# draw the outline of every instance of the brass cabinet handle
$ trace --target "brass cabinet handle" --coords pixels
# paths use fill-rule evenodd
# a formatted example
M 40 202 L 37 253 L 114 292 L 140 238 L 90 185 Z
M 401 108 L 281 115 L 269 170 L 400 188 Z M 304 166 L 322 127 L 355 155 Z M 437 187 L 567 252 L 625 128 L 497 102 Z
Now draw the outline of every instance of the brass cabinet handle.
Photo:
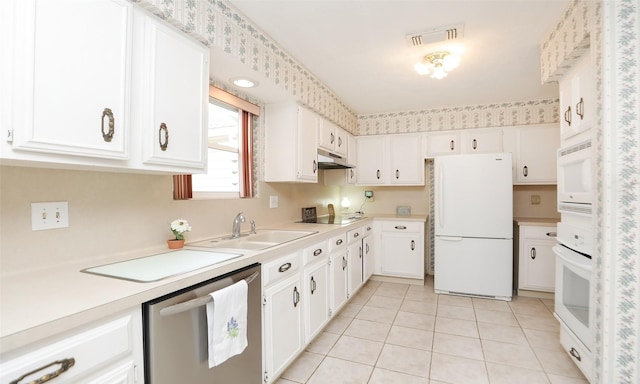
M 415 246 L 416 246 L 415 240 L 411 240 L 411 249 L 412 251 L 415 250 Z
M 291 268 L 292 264 L 288 262 L 280 266 L 278 270 L 282 273 L 285 272 Z
M 345 257 L 342 257 L 342 266 L 343 272 L 346 268 L 347 266 L 347 261 Z
M 377 179 L 380 179 L 381 175 L 380 170 L 378 170 L 377 169 L 376 174 Z
M 396 179 L 399 179 L 399 171 L 400 170 L 396 169 Z
M 330 136 L 330 143 L 333 144 L 335 140 L 335 138 L 334 133 L 331 133 Z
M 110 108 L 104 108 L 102 115 L 102 121 L 101 130 L 103 138 L 105 142 L 111 142 L 114 134 L 115 128 L 115 122 L 113 113 Z M 108 118 L 108 132 L 105 132 L 105 118 Z
M 297 307 L 298 304 L 300 300 L 300 295 L 298 289 L 297 291 L 297 287 L 294 287 L 293 294 L 293 302 L 294 308 Z
M 313 256 L 320 256 L 318 255 L 322 254 L 322 249 L 317 249 L 313 252 Z
M 535 260 L 537 253 L 536 248 L 534 247 L 532 248 L 531 248 L 530 252 L 530 256 L 532 260 Z
M 316 282 L 313 276 L 311 276 L 310 283 L 310 293 L 313 295 L 317 288 Z
M 452 150 L 452 152 L 455 148 L 455 144 L 454 140 L 451 140 L 450 143 L 450 150 Z
M 407 227 L 403 225 L 398 225 L 393 228 L 400 230 L 404 230 L 408 228 Z
M 584 116 L 584 101 L 582 97 L 581 97 L 579 102 L 576 105 L 576 113 L 579 117 L 580 115 L 580 120 L 583 120 Z
M 338 148 L 341 148 L 342 144 L 342 137 L 339 137 L 338 140 Z
M 313 173 L 316 173 L 318 168 L 317 163 L 317 161 L 315 160 L 313 160 Z
M 336 241 L 336 245 L 341 245 L 343 242 L 343 240 L 341 239 L 337 239 Z
M 547 231 L 546 236 L 551 237 L 557 237 L 557 232 L 548 232 Z
M 571 107 L 569 106 L 568 105 L 567 109 L 564 114 L 564 118 L 565 122 L 567 122 L 570 127 L 571 125 Z
M 159 144 L 162 151 L 166 151 L 168 144 L 169 140 L 169 136 L 168 129 L 165 123 L 161 123 L 160 125 L 159 132 Z M 162 133 L 164 130 L 164 142 L 163 144 L 162 137 Z
M 353 235 L 354 238 L 356 238 L 360 236 L 359 232 L 355 232 Z
M 477 148 L 477 140 L 475 139 L 473 139 L 472 143 L 472 147 L 475 151 Z
M 525 166 L 523 168 L 523 176 L 526 177 L 528 176 L 528 168 L 529 167 Z
M 576 349 L 572 347 L 570 351 L 569 350 L 570 355 L 577 359 L 579 361 L 581 361 L 581 357 L 579 353 Z
M 60 368 L 50 373 L 48 373 L 35 380 L 29 382 L 29 384 L 40 384 L 45 383 L 59 376 L 63 373 L 67 371 L 75 365 L 75 358 L 66 358 L 68 359 L 58 360 L 27 373 L 16 379 L 10 382 L 10 384 L 18 384 L 22 380 L 27 377 L 37 372 L 58 364 L 60 365 Z

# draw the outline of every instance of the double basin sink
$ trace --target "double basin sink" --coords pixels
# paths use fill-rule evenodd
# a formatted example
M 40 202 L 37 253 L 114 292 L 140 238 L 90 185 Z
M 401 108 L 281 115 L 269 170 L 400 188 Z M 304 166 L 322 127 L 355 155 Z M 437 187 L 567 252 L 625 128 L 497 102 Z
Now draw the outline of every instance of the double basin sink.
M 243 233 L 237 238 L 226 236 L 186 244 L 190 247 L 215 248 L 234 249 L 257 251 L 262 250 L 298 239 L 317 233 L 312 231 L 280 230 L 257 230 L 256 233 Z

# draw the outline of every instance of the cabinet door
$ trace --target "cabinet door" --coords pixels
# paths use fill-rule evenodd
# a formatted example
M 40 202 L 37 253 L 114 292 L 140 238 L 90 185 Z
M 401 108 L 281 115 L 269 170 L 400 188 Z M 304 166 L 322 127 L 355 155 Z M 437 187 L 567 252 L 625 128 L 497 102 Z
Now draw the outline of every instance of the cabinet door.
M 363 250 L 363 282 L 365 282 L 372 276 L 374 267 L 373 236 L 367 236 L 362 239 L 363 246 L 362 244 Z
M 303 346 L 301 289 L 300 276 L 296 274 L 264 290 L 264 344 L 265 368 L 267 377 L 277 377 L 295 357 Z
M 388 136 L 390 157 L 389 180 L 390 184 L 409 185 L 424 185 L 424 159 L 422 156 L 422 148 L 421 135 L 413 134 L 407 135 L 392 135 Z
M 456 154 L 460 153 L 460 136 L 458 132 L 446 132 L 442 133 L 430 133 L 427 137 L 427 156 L 431 157 L 441 155 Z
M 309 343 L 326 323 L 329 317 L 329 268 L 327 259 L 326 259 L 306 267 L 304 273 L 304 294 L 305 298 L 304 302 L 305 312 L 304 316 L 305 322 L 305 342 Z
M 418 235 L 414 234 L 381 233 L 381 270 L 382 274 L 395 276 L 419 278 L 423 278 L 422 273 L 423 269 L 422 250 Z
M 335 149 L 337 140 L 335 132 L 336 128 L 335 124 L 330 121 L 326 119 L 319 119 L 318 140 L 318 147 L 333 152 Z
M 317 174 L 318 170 L 317 161 L 317 140 L 318 118 L 315 114 L 306 108 L 298 107 L 298 124 L 297 131 L 298 137 L 297 160 L 297 180 L 302 181 L 308 181 L 317 182 Z
M 138 106 L 142 109 L 142 132 L 143 162 L 149 164 L 159 164 L 173 166 L 178 170 L 182 167 L 204 170 L 206 165 L 206 140 L 207 128 L 209 53 L 206 47 L 190 39 L 180 32 L 139 10 L 136 14 L 135 22 L 136 28 L 144 27 L 141 48 L 144 52 L 142 62 L 142 91 Z
M 346 301 L 347 297 L 347 288 L 348 274 L 346 249 L 333 253 L 330 257 L 331 302 L 330 307 L 333 314 L 340 310 Z
M 336 125 L 335 130 L 335 146 L 334 148 L 336 153 L 343 156 L 348 156 L 348 135 L 346 131 Z
M 555 289 L 555 256 L 552 249 L 556 242 L 530 239 L 522 239 L 521 251 L 519 261 L 519 288 L 532 290 L 553 292 Z
M 358 171 L 356 175 L 357 180 L 357 184 L 368 185 L 385 184 L 384 165 L 384 158 L 385 154 L 384 149 L 385 144 L 382 136 L 359 136 L 356 141 L 357 151 L 357 167 Z
M 555 125 L 538 127 L 534 126 L 521 128 L 518 128 L 518 145 L 516 175 L 516 184 L 556 184 L 557 180 L 556 160 L 559 143 L 559 128 Z
M 44 1 L 25 0 L 21 6 L 17 7 L 14 80 L 16 85 L 14 89 L 15 121 L 12 148 L 68 155 L 114 159 L 127 159 L 129 155 L 129 114 L 131 79 L 131 55 L 132 3 L 124 0 L 97 0 L 88 2 L 76 0 Z
M 349 245 L 347 254 L 348 258 L 348 270 L 349 268 L 348 288 L 349 298 L 359 289 L 362 284 L 363 280 L 362 267 L 362 241 L 358 241 Z
M 502 138 L 502 129 L 475 129 L 462 132 L 462 140 L 463 146 L 462 151 L 465 153 L 500 153 L 503 151 Z

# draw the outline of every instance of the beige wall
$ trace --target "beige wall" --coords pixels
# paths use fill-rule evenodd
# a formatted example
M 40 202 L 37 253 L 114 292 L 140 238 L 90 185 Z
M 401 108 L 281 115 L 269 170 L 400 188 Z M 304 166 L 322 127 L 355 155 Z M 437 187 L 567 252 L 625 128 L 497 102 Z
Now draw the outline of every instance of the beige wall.
M 0 276 L 87 258 L 98 260 L 104 257 L 148 250 L 166 249 L 166 240 L 172 237 L 168 222 L 178 218 L 186 218 L 194 229 L 185 235 L 188 241 L 229 233 L 234 215 L 243 210 L 247 219 L 255 219 L 258 228 L 299 219 L 301 206 L 325 206 L 330 202 L 339 202 L 339 188 L 317 184 L 259 184 L 261 198 L 188 201 L 172 201 L 172 178 L 167 176 L 62 170 L 0 166 Z M 30 202 L 69 201 L 69 228 L 43 231 L 31 231 Z M 280 208 L 269 209 L 269 195 L 278 195 Z
M 361 208 L 367 214 L 394 213 L 397 205 L 410 205 L 413 214 L 429 214 L 429 186 L 411 187 L 387 187 L 325 186 L 321 175 L 319 184 L 259 183 L 260 197 L 255 199 L 241 199 L 173 201 L 171 176 L 63 170 L 0 166 L 0 276 L 84 259 L 94 259 L 98 264 L 101 258 L 164 249 L 166 240 L 172 236 L 168 228 L 169 222 L 177 218 L 186 218 L 194 229 L 186 235 L 187 240 L 196 240 L 229 233 L 234 215 L 243 210 L 245 216 L 256 221 L 258 228 L 298 220 L 301 207 L 316 206 L 319 214 L 327 214 L 327 204 L 334 203 L 337 212 L 341 212 L 340 202 L 343 195 L 351 199 L 350 213 Z M 555 217 L 555 186 L 532 186 L 528 187 L 514 187 L 514 216 L 529 217 Z M 69 201 L 69 228 L 43 231 L 31 231 L 30 203 L 44 201 Z M 279 196 L 279 209 L 269 209 L 269 195 Z M 541 195 L 541 205 L 533 207 L 530 203 L 531 194 Z M 364 190 L 374 191 L 374 200 L 364 204 Z

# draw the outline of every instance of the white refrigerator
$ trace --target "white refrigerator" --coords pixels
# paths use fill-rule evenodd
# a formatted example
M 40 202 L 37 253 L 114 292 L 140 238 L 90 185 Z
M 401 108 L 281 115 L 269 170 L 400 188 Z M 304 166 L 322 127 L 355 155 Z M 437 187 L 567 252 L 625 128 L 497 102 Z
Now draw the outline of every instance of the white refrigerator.
M 510 153 L 458 155 L 436 157 L 434 161 L 434 227 L 435 231 L 434 252 L 434 286 L 436 292 L 508 300 L 512 299 L 513 263 L 513 234 L 512 161 Z

